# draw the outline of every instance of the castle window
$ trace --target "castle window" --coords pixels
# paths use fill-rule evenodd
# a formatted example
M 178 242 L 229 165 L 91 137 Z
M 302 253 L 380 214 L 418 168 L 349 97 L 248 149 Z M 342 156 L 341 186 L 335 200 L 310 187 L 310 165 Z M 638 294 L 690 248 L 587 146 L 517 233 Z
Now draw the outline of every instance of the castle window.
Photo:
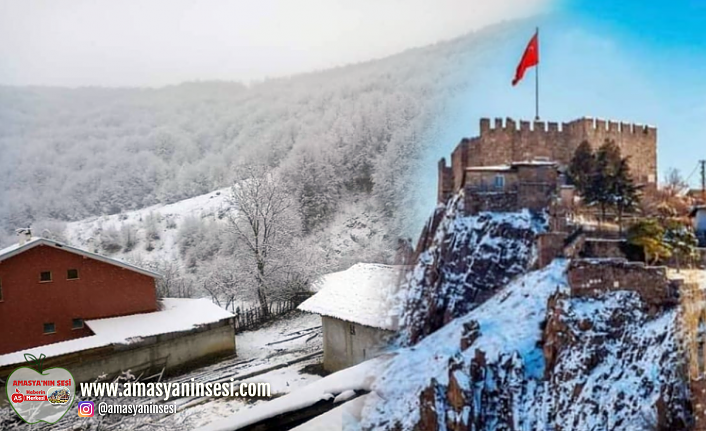
M 78 269 L 68 269 L 67 272 L 67 280 L 74 280 L 79 278 Z
M 52 280 L 52 278 L 51 271 L 43 271 L 41 272 L 40 273 L 40 282 L 51 282 Z
M 503 189 L 505 186 L 505 179 L 504 175 L 496 175 L 494 179 L 494 187 L 498 189 Z
M 349 326 L 350 335 L 356 335 L 355 329 L 355 325 L 352 323 L 350 323 Z
M 53 323 L 44 323 L 43 328 L 44 335 L 45 334 L 52 334 L 56 332 L 55 329 L 55 324 Z

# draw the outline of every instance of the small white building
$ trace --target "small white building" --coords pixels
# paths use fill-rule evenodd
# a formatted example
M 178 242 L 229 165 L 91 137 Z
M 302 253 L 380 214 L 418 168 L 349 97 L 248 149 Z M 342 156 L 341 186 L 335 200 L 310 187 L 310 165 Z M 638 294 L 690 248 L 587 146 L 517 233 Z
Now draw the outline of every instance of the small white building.
M 706 205 L 701 205 L 693 208 L 690 214 L 693 219 L 693 224 L 696 234 L 700 241 L 700 247 L 706 247 Z
M 367 264 L 361 263 L 353 266 L 347 270 L 326 275 L 318 283 L 319 292 L 298 306 L 300 310 L 322 315 L 324 354 L 324 370 L 331 372 L 337 371 L 360 363 L 376 356 L 386 347 L 390 339 L 398 329 L 398 317 L 396 296 L 401 267 L 377 264 Z

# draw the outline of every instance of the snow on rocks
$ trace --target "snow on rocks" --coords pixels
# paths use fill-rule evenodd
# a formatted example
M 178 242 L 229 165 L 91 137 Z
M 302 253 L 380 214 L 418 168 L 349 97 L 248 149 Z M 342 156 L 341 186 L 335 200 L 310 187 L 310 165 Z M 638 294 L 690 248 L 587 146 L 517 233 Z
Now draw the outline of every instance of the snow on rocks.
M 461 353 L 467 361 L 472 358 L 476 350 L 484 350 L 488 362 L 497 360 L 503 352 L 517 352 L 528 366 L 528 374 L 534 376 L 542 375 L 544 365 L 541 350 L 537 347 L 542 335 L 541 325 L 548 297 L 555 291 L 568 289 L 565 276 L 566 262 L 558 260 L 543 270 L 531 273 L 517 279 L 490 299 L 463 317 L 454 320 L 414 346 L 403 349 L 393 358 L 384 375 L 377 379 L 374 388 L 381 398 L 373 405 L 366 405 L 363 426 L 372 428 L 379 423 L 399 423 L 404 430 L 411 430 L 420 419 L 419 395 L 430 383 L 432 378 L 443 384 L 448 383 L 448 362 L 459 353 L 459 342 L 464 331 L 464 323 L 478 322 L 481 334 L 471 348 Z
M 412 344 L 438 329 L 452 319 L 463 315 L 490 297 L 513 278 L 527 271 L 536 259 L 535 236 L 546 229 L 545 216 L 524 211 L 515 213 L 483 213 L 473 216 L 465 216 L 463 208 L 463 193 L 461 192 L 446 205 L 439 206 L 422 233 L 418 248 L 420 252 L 416 265 L 400 289 L 407 292 L 403 322 L 404 338 Z
M 404 430 L 422 429 L 435 431 L 441 420 L 453 429 L 553 429 L 570 424 L 571 428 L 591 431 L 653 429 L 658 422 L 669 429 L 680 430 L 688 423 L 688 388 L 683 378 L 684 362 L 680 341 L 677 307 L 665 309 L 655 315 L 645 312 L 642 298 L 634 291 L 607 292 L 595 298 L 571 297 L 566 278 L 567 261 L 555 260 L 549 267 L 521 276 L 466 315 L 452 321 L 414 346 L 399 350 L 384 375 L 377 379 L 373 389 L 381 399 L 364 407 L 363 429 Z M 547 349 L 553 352 L 545 362 Z

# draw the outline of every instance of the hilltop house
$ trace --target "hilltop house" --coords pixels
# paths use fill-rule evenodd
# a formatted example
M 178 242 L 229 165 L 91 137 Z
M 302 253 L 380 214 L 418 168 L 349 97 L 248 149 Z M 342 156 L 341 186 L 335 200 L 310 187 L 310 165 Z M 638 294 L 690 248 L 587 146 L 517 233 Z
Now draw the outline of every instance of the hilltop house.
M 693 219 L 693 223 L 694 229 L 699 240 L 699 247 L 706 247 L 706 205 L 701 205 L 693 208 L 690 215 Z
M 151 368 L 159 361 L 161 369 L 176 367 L 221 355 L 235 354 L 235 343 L 231 314 L 205 299 L 157 299 L 155 282 L 161 275 L 145 269 L 44 238 L 33 238 L 23 229 L 18 243 L 0 251 L 0 326 L 2 333 L 0 340 L 0 378 L 7 376 L 17 364 L 24 362 L 24 353 L 43 354 L 47 356 L 46 365 L 68 367 L 78 381 L 86 381 L 102 374 L 110 374 L 138 367 Z
M 549 206 L 552 198 L 558 195 L 559 187 L 559 173 L 557 163 L 544 160 L 534 160 L 536 161 L 516 162 L 506 165 L 466 167 L 461 184 L 465 194 L 465 211 L 469 214 L 475 214 L 482 211 L 504 212 L 509 211 L 516 211 L 525 208 L 535 211 L 540 211 Z
M 321 315 L 324 341 L 324 370 L 331 372 L 353 366 L 376 356 L 385 348 L 390 338 L 398 329 L 394 296 L 396 292 L 400 269 L 396 266 L 359 263 L 347 270 L 326 275 L 320 280 L 318 293 L 299 305 L 300 310 Z

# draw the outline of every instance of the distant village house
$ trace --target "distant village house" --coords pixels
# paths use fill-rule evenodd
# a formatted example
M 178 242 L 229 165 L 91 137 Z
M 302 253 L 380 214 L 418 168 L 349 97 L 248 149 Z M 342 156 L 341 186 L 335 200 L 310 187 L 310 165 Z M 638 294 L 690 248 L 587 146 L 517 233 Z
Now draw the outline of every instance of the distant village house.
M 465 203 L 464 207 L 467 213 L 474 214 L 484 211 L 498 212 L 519 210 L 525 208 L 535 211 L 540 211 L 548 206 L 552 198 L 557 194 L 559 186 L 558 181 L 559 175 L 557 163 L 543 160 L 521 162 L 514 162 L 507 165 L 469 167 L 465 169 L 462 183 L 465 194 Z
M 359 263 L 344 271 L 326 275 L 321 280 L 318 293 L 299 305 L 300 310 L 321 315 L 323 328 L 324 366 L 325 371 L 333 372 L 352 366 L 377 356 L 385 349 L 390 339 L 398 329 L 397 317 L 394 313 L 394 294 L 396 293 L 400 270 L 398 266 Z
M 690 215 L 693 219 L 693 224 L 694 230 L 699 241 L 699 247 L 706 247 L 706 205 L 701 205 L 693 208 Z

